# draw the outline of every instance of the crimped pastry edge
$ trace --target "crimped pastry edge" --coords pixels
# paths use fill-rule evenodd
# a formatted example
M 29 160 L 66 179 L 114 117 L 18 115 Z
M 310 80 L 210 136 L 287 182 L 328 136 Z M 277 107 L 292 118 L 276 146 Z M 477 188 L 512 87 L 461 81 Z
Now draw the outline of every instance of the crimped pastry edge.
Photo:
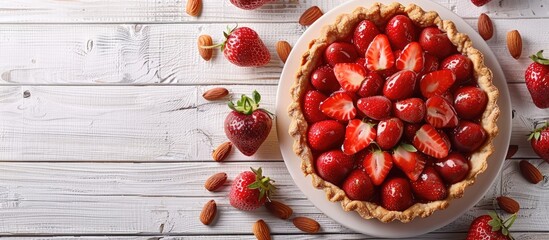
M 300 67 L 296 75 L 296 80 L 290 91 L 293 102 L 288 109 L 288 113 L 291 119 L 289 134 L 294 139 L 293 150 L 302 161 L 301 169 L 305 175 L 312 175 L 312 186 L 325 191 L 327 199 L 333 202 L 341 202 L 342 208 L 346 211 L 355 211 L 365 219 L 377 218 L 382 222 L 390 222 L 396 220 L 406 223 L 417 217 L 427 217 L 437 210 L 441 210 L 448 207 L 452 199 L 461 198 L 467 187 L 475 183 L 477 176 L 486 170 L 488 157 L 494 152 L 493 140 L 498 132 L 497 122 L 500 112 L 497 103 L 499 92 L 492 82 L 493 75 L 490 69 L 485 66 L 483 53 L 473 47 L 473 43 L 466 34 L 459 33 L 453 21 L 442 20 L 436 12 L 432 11 L 426 12 L 416 4 L 411 4 L 406 7 L 399 3 L 393 3 L 386 5 L 379 3 L 375 3 L 369 8 L 359 7 L 349 14 L 343 14 L 337 17 L 336 21 L 332 24 L 324 26 L 319 37 L 309 42 L 309 49 L 303 55 Z M 481 124 L 488 134 L 487 141 L 471 157 L 471 170 L 467 177 L 463 180 L 450 186 L 448 197 L 443 200 L 426 203 L 417 203 L 404 211 L 390 211 L 372 202 L 350 200 L 343 190 L 329 182 L 325 181 L 314 172 L 314 160 L 310 149 L 307 144 L 306 135 L 308 124 L 305 120 L 301 108 L 301 98 L 309 88 L 309 77 L 320 61 L 324 51 L 328 45 L 351 34 L 357 24 L 365 18 L 380 26 L 387 22 L 391 17 L 399 14 L 407 14 L 415 24 L 421 27 L 436 26 L 447 34 L 452 43 L 456 46 L 458 51 L 472 60 L 474 67 L 474 75 L 477 79 L 479 87 L 487 93 L 488 103 L 485 111 L 482 116 Z

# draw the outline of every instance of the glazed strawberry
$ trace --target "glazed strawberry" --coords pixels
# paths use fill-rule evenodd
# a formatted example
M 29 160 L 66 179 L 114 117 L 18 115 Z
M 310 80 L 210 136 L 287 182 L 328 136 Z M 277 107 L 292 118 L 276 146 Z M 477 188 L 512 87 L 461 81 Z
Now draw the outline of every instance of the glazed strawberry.
M 355 63 L 339 63 L 334 66 L 334 72 L 337 80 L 343 89 L 349 92 L 354 92 L 358 91 L 367 75 L 367 73 L 363 66 Z
M 455 74 L 457 83 L 463 83 L 468 81 L 472 77 L 473 73 L 473 69 L 474 67 L 472 61 L 467 57 L 463 55 L 459 54 L 454 54 L 444 59 L 441 63 L 441 69 L 449 69 Z
M 403 122 L 397 118 L 391 118 L 389 119 L 380 121 L 377 126 L 377 133 L 376 142 L 382 150 L 389 150 L 398 144 L 403 134 L 404 126 Z
M 418 150 L 427 155 L 437 158 L 443 158 L 448 155 L 450 146 L 443 138 L 439 132 L 435 128 L 429 124 L 424 124 L 416 133 L 413 140 L 413 144 Z
M 415 181 L 418 179 L 423 170 L 425 166 L 426 162 L 422 154 L 418 152 L 416 148 L 411 145 L 407 144 L 401 144 L 394 150 L 392 155 L 394 161 L 394 165 L 400 169 L 405 173 L 410 180 Z
M 414 203 L 413 196 L 410 184 L 407 179 L 403 178 L 392 178 L 384 183 L 381 189 L 381 206 L 390 211 L 403 211 L 411 207 Z
M 326 151 L 340 146 L 343 142 L 345 135 L 345 127 L 340 123 L 334 120 L 325 120 L 312 124 L 309 128 L 307 136 L 307 140 L 309 145 L 313 150 L 320 151 Z
M 419 98 L 411 98 L 403 100 L 393 103 L 393 112 L 395 116 L 404 121 L 410 123 L 417 123 L 422 122 L 426 113 L 426 109 L 425 104 L 423 100 Z
M 385 29 L 386 34 L 389 39 L 390 43 L 397 49 L 403 49 L 408 44 L 413 41 L 417 41 L 417 31 L 415 25 L 412 23 L 411 19 L 406 16 L 402 15 L 397 15 L 390 19 L 386 26 L 386 31 Z
M 356 61 L 355 63 L 361 65 L 359 66 L 363 66 L 366 70 L 367 69 L 366 66 L 367 66 L 366 63 L 366 59 L 363 57 L 359 57 Z
M 437 171 L 440 175 L 445 181 L 445 182 L 449 184 L 453 184 L 462 181 L 466 177 L 469 172 L 470 167 L 469 162 L 461 153 L 457 152 L 451 152 L 447 157 L 440 159 L 436 159 L 434 166 Z
M 345 121 L 353 119 L 356 115 L 357 111 L 353 103 L 353 99 L 348 93 L 344 92 L 335 92 L 323 102 L 320 104 L 320 108 L 323 113 L 327 116 L 334 119 L 338 120 Z
M 449 91 L 447 91 L 439 95 L 441 97 L 447 101 L 449 103 L 454 103 L 454 98 L 453 94 Z
M 345 138 L 343 144 L 343 152 L 348 155 L 352 155 L 362 150 L 368 146 L 376 137 L 376 133 L 375 129 L 371 123 L 367 123 L 357 119 L 352 119 L 348 124 L 345 131 Z
M 353 42 L 357 49 L 360 56 L 365 56 L 368 47 L 374 38 L 380 33 L 375 24 L 372 22 L 368 20 L 364 20 L 359 23 L 355 29 L 353 36 Z
M 503 220 L 494 212 L 489 212 L 489 215 L 484 215 L 480 216 L 473 220 L 469 229 L 468 234 L 466 240 L 480 240 L 478 239 L 487 240 L 509 240 L 513 239 L 510 235 L 509 229 L 514 222 L 517 216 L 515 213 L 509 219 Z
M 432 166 L 427 166 L 416 181 L 411 182 L 412 190 L 415 196 L 421 200 L 426 201 L 436 201 L 445 199 L 448 195 L 447 189 L 441 178 Z
M 373 96 L 371 97 L 362 98 L 357 101 L 357 108 L 364 114 L 368 117 L 377 120 L 382 120 L 390 117 L 392 105 L 391 101 L 387 98 L 383 96 Z
M 360 169 L 354 169 L 344 181 L 342 185 L 342 189 L 344 190 L 348 198 L 352 200 L 363 201 L 367 201 L 371 199 L 375 194 L 375 188 L 368 175 L 364 170 Z
M 413 140 L 415 136 L 417 131 L 421 128 L 423 124 L 419 123 L 415 124 L 405 124 L 404 129 L 404 134 L 403 134 L 405 138 L 408 142 L 413 142 Z
M 468 86 L 464 86 L 454 91 L 455 98 L 453 102 L 456 111 L 459 117 L 463 119 L 473 120 L 479 118 L 483 113 L 486 108 L 488 100 L 487 94 L 484 91 L 477 87 Z
M 408 98 L 412 96 L 414 92 L 414 88 L 416 84 L 416 75 L 413 71 L 407 70 L 403 70 L 396 73 L 386 80 L 383 90 L 383 95 L 387 97 L 388 99 L 393 100 L 399 100 Z
M 354 161 L 353 156 L 346 155 L 340 150 L 332 150 L 321 154 L 316 160 L 315 165 L 316 169 L 316 173 L 322 178 L 327 181 L 331 182 L 332 184 L 339 185 L 345 178 L 353 169 L 354 165 Z
M 245 171 L 239 174 L 233 181 L 229 194 L 229 200 L 231 205 L 236 208 L 241 210 L 250 211 L 261 207 L 272 194 L 276 188 L 272 183 L 274 181 L 268 177 L 262 176 L 262 169 L 260 168 L 256 170 L 251 167 L 251 171 Z
M 368 97 L 377 95 L 381 94 L 382 89 L 384 84 L 383 80 L 378 73 L 377 73 L 373 71 L 367 74 L 364 80 L 357 93 L 360 97 Z
M 487 133 L 479 124 L 462 120 L 457 127 L 452 130 L 450 137 L 452 145 L 455 149 L 464 153 L 468 153 L 473 152 L 483 145 L 487 137 Z
M 324 65 L 316 69 L 311 76 L 311 80 L 310 80 L 312 84 L 315 88 L 323 93 L 328 94 L 328 95 L 340 89 L 341 87 L 335 76 L 334 72 L 332 67 L 328 65 Z
M 455 47 L 449 39 L 446 33 L 443 32 L 436 27 L 428 27 L 423 29 L 421 33 L 419 38 L 419 42 L 423 50 L 432 55 L 440 59 L 442 59 L 448 56 L 455 51 Z
M 366 53 L 366 61 L 368 70 L 373 71 L 378 71 L 382 70 L 389 69 L 394 66 L 395 60 L 389 41 L 386 35 L 380 34 L 374 38 L 372 42 L 369 46 Z
M 531 134 L 528 139 L 530 141 L 532 148 L 537 155 L 541 158 L 547 162 L 549 162 L 549 122 L 546 122 L 543 127 L 534 130 Z
M 424 53 L 424 62 L 422 70 L 418 73 L 418 79 L 424 78 L 423 77 L 423 76 L 431 72 L 437 71 L 440 65 L 438 59 L 432 55 L 427 53 Z M 417 81 L 416 86 L 418 87 L 417 90 L 419 90 L 419 81 Z
M 311 91 L 308 91 L 304 98 L 303 103 L 303 114 L 305 118 L 306 122 L 313 123 L 321 121 L 328 119 L 321 111 L 320 108 L 320 103 L 326 100 L 327 98 L 326 96 L 318 91 L 314 90 L 309 90 Z
M 453 106 L 443 98 L 439 96 L 431 96 L 426 102 L 426 113 L 425 120 L 434 127 L 437 128 L 456 127 L 459 122 L 457 115 Z
M 471 2 L 475 5 L 479 7 L 484 5 L 490 2 L 492 0 L 471 0 Z
M 270 62 L 271 56 L 268 49 L 255 31 L 247 27 L 238 27 L 240 28 L 230 29 L 224 33 L 226 40 L 222 43 L 211 47 L 216 47 L 220 46 L 222 49 L 225 57 L 232 63 L 241 67 L 250 67 L 263 66 Z
M 389 173 L 393 165 L 393 159 L 391 155 L 387 152 L 379 150 L 374 150 L 369 153 L 363 160 L 363 167 L 368 174 L 374 185 L 381 185 Z
M 525 77 L 526 85 L 530 93 L 532 99 L 535 105 L 539 108 L 549 108 L 549 59 L 543 58 L 543 50 L 537 53 L 537 54 L 530 57 L 534 62 L 530 64 L 525 73 Z
M 418 73 L 423 69 L 424 63 L 424 53 L 419 43 L 415 42 L 411 42 L 403 49 L 401 54 L 397 57 L 396 64 L 396 68 L 399 70 L 410 70 L 416 72 L 414 73 Z
M 335 64 L 340 63 L 353 63 L 358 59 L 358 54 L 353 44 L 342 42 L 335 42 L 330 44 L 326 50 L 324 55 L 326 60 L 331 66 L 335 66 Z
M 456 79 L 455 74 L 451 70 L 445 69 L 426 74 L 420 81 L 420 89 L 422 94 L 426 99 L 435 95 L 440 95 L 447 91 L 455 83 Z
M 232 110 L 227 116 L 224 123 L 224 130 L 227 137 L 244 155 L 249 156 L 254 154 L 269 135 L 272 125 L 272 119 L 269 113 L 265 110 L 259 108 L 259 104 L 261 97 L 257 91 L 252 92 L 253 99 L 245 95 L 243 95 L 236 105 L 230 101 L 228 105 Z
M 252 10 L 258 8 L 262 6 L 266 3 L 270 1 L 271 0 L 230 0 L 231 3 L 237 7 L 246 10 Z

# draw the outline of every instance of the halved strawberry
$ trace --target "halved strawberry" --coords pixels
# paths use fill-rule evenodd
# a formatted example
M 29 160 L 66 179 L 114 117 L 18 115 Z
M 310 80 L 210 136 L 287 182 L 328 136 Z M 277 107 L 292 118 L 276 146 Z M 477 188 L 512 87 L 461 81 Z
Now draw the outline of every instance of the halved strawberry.
M 424 53 L 419 43 L 415 42 L 411 42 L 405 47 L 400 55 L 396 61 L 396 68 L 399 70 L 404 70 L 404 69 L 413 71 L 419 73 L 423 69 L 424 61 Z
M 413 145 L 420 151 L 427 155 L 437 158 L 443 158 L 447 156 L 449 152 L 450 147 L 448 143 L 444 141 L 442 136 L 440 134 L 434 127 L 429 124 L 424 124 L 416 133 L 413 140 Z
M 371 152 L 364 158 L 363 165 L 364 168 L 370 177 L 374 185 L 381 185 L 389 173 L 393 165 L 393 159 L 391 155 L 387 152 L 379 150 L 376 150 Z
M 333 94 L 320 104 L 320 110 L 327 116 L 334 119 L 344 121 L 353 119 L 356 115 L 357 111 L 354 106 L 352 97 L 348 93 L 344 92 L 335 92 Z
M 399 168 L 407 175 L 410 180 L 415 181 L 418 179 L 423 170 L 425 166 L 426 162 L 422 154 L 417 152 L 417 149 L 411 145 L 407 144 L 401 144 L 394 150 L 392 154 L 395 166 Z
M 366 54 L 366 58 L 367 66 L 368 70 L 375 71 L 383 70 L 391 68 L 394 64 L 395 60 L 392 49 L 387 36 L 383 34 L 378 34 L 373 40 L 370 44 L 367 50 Z
M 420 88 L 422 95 L 426 98 L 428 98 L 435 95 L 439 95 L 445 92 L 454 84 L 456 80 L 456 76 L 452 71 L 447 69 L 443 69 L 438 71 L 432 72 L 425 75 L 420 81 Z
M 343 145 L 343 152 L 348 155 L 352 155 L 360 151 L 368 146 L 376 137 L 376 132 L 374 128 L 373 124 L 364 122 L 357 119 L 352 119 L 346 127 L 345 138 Z
M 350 92 L 354 92 L 358 91 L 362 83 L 366 77 L 367 73 L 363 66 L 356 63 L 339 63 L 334 66 L 334 72 L 337 79 L 343 89 Z
M 436 128 L 455 127 L 459 124 L 459 120 L 455 111 L 454 107 L 441 96 L 431 96 L 426 102 L 426 113 L 425 118 L 427 122 Z

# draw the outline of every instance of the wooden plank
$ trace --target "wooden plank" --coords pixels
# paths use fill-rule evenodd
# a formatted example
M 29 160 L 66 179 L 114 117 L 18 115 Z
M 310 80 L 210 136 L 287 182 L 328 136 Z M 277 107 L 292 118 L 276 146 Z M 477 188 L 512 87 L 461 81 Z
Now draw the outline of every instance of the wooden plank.
M 468 18 L 477 18 L 483 12 L 488 14 L 493 18 L 515 18 L 519 19 L 532 18 L 540 18 L 549 17 L 549 11 L 547 11 L 547 2 L 543 0 L 506 0 L 504 1 L 492 1 L 484 6 L 482 7 L 477 7 L 469 1 L 457 1 L 454 10 L 460 16 Z
M 293 45 L 306 29 L 295 23 L 258 23 L 242 24 L 256 29 L 270 50 L 273 59 L 267 66 L 259 68 L 241 68 L 230 64 L 219 51 L 211 62 L 204 62 L 197 53 L 196 38 L 201 34 L 209 34 L 219 41 L 227 24 L 211 23 L 193 25 L 179 24 L 145 25 L 92 24 L 64 25 L 25 24 L 21 25 L 6 24 L 0 25 L 0 47 L 0 84 L 53 84 L 90 85 L 119 84 L 123 85 L 178 84 L 182 85 L 201 84 L 277 84 L 283 66 L 275 52 L 274 45 L 279 40 L 287 40 Z M 500 19 L 494 19 L 497 34 L 488 43 L 500 61 L 509 82 L 524 82 L 524 71 L 531 61 L 528 56 L 549 45 L 548 29 L 527 28 L 523 26 L 542 26 L 548 24 L 549 19 L 525 19 L 520 21 Z M 519 29 L 524 39 L 523 57 L 517 61 L 508 54 L 506 47 L 506 30 Z M 468 20 L 469 24 L 476 26 L 476 20 Z

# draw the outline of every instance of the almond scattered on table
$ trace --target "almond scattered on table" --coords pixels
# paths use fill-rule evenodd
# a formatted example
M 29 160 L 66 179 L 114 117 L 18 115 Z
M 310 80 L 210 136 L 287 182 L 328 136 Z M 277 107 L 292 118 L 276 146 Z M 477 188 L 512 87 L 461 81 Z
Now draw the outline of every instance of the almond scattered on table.
M 209 177 L 206 181 L 204 187 L 209 191 L 214 191 L 220 188 L 226 182 L 227 178 L 227 174 L 224 172 L 219 172 L 221 173 L 217 173 Z
M 283 63 L 285 63 L 292 49 L 291 45 L 286 41 L 278 41 L 276 44 L 276 50 L 280 59 L 281 59 Z
M 268 225 L 264 222 L 265 221 L 261 219 L 254 223 L 254 224 L 252 228 L 252 231 L 255 236 L 258 240 L 269 240 L 271 239 L 270 232 Z
M 212 156 L 213 160 L 217 162 L 221 162 L 224 161 L 229 154 L 232 148 L 232 143 L 230 142 L 225 142 L 219 146 L 213 151 Z
M 507 156 L 506 154 L 506 159 L 510 159 L 511 158 L 515 155 L 518 150 L 518 145 L 510 145 L 508 149 Z
M 293 219 L 293 223 L 296 227 L 302 231 L 309 233 L 317 233 L 320 229 L 320 224 L 316 221 L 310 218 L 304 217 L 297 217 Z
M 201 213 L 200 214 L 200 221 L 205 225 L 210 225 L 215 218 L 217 211 L 217 206 L 215 200 L 209 200 L 204 206 Z
M 520 34 L 517 30 L 513 30 L 507 33 L 507 45 L 509 52 L 513 58 L 518 59 L 520 58 L 522 51 L 522 39 Z
M 200 14 L 202 10 L 202 0 L 188 0 L 186 6 L 186 13 L 191 16 L 195 17 L 199 15 L 201 15 Z
M 536 167 L 529 162 L 525 160 L 521 160 L 519 164 L 520 171 L 525 179 L 534 184 L 536 184 L 542 181 L 543 180 L 543 176 L 537 167 Z
M 312 25 L 315 21 L 323 15 L 323 13 L 321 9 L 317 6 L 312 6 L 304 12 L 301 16 L 299 20 L 299 23 L 304 26 L 308 26 Z
M 203 98 L 209 101 L 212 101 L 221 99 L 225 97 L 229 94 L 229 91 L 225 88 L 219 87 L 214 88 L 210 89 L 203 93 Z
M 205 47 L 214 45 L 213 44 L 213 41 L 211 36 L 209 35 L 201 35 L 200 37 L 199 35 L 197 46 L 198 44 L 198 50 L 201 57 L 206 61 L 212 60 L 211 59 L 213 55 L 213 49 L 211 48 L 205 48 Z
M 479 33 L 482 37 L 484 40 L 488 40 L 492 38 L 494 31 L 492 22 L 488 15 L 487 15 L 483 13 L 479 16 L 478 23 L 478 29 Z
M 281 202 L 274 200 L 270 201 L 266 201 L 265 206 L 270 213 L 276 217 L 280 218 L 281 219 L 287 219 L 292 215 L 293 211 L 289 206 Z
M 503 196 L 501 196 L 496 198 L 498 206 L 503 210 L 508 213 L 511 214 L 517 213 L 520 209 L 520 206 L 518 202 L 513 199 L 509 197 Z

